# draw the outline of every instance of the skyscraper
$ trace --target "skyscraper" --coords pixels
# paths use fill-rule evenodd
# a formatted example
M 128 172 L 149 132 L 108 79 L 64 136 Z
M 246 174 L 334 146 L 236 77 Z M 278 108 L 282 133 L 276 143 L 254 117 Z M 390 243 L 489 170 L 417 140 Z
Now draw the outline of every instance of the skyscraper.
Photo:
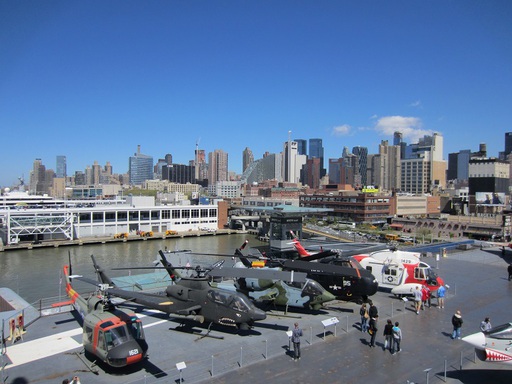
M 307 141 L 303 139 L 296 139 L 293 141 L 297 142 L 297 150 L 299 155 L 306 155 L 307 157 Z
M 56 177 L 59 178 L 66 178 L 67 174 L 66 156 L 62 155 L 58 155 L 56 158 Z
M 298 182 L 300 175 L 300 168 L 301 167 L 297 168 L 297 142 L 293 141 L 290 139 L 284 143 L 283 153 L 283 181 L 287 182 L 296 183 Z
M 245 171 L 250 164 L 254 161 L 254 157 L 252 152 L 247 146 L 243 152 L 243 167 L 242 171 L 245 172 Z
M 358 174 L 360 175 L 361 179 L 361 184 L 364 186 L 368 184 L 367 181 L 367 164 L 368 148 L 366 147 L 357 146 L 352 148 L 352 153 L 357 157 L 358 161 Z
M 511 152 L 512 154 L 512 132 L 506 132 L 505 135 L 505 152 L 504 150 L 505 159 Z
M 153 179 L 153 157 L 141 154 L 140 151 L 140 145 L 137 146 L 137 151 L 134 155 L 129 158 L 129 179 L 130 185 L 142 185 L 144 181 Z
M 222 150 L 217 149 L 208 154 L 208 181 L 209 185 L 211 185 L 218 181 L 228 181 L 228 154 Z
M 324 167 L 324 150 L 322 142 L 322 139 L 316 138 L 312 138 L 310 139 L 309 140 L 309 158 L 319 158 L 320 162 L 321 178 L 326 175 L 326 171 Z

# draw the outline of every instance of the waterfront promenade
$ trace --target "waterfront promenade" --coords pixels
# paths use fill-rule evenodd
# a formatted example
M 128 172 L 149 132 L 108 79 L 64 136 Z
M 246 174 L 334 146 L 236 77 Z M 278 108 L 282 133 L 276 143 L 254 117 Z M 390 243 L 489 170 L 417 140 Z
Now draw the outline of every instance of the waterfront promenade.
M 82 245 L 95 244 L 101 244 L 140 241 L 146 241 L 190 237 L 223 235 L 241 233 L 241 231 L 229 229 L 219 229 L 215 231 L 198 231 L 200 230 L 178 232 L 177 234 L 167 235 L 164 233 L 155 233 L 150 237 L 145 237 L 135 234 L 131 234 L 127 237 L 123 238 L 116 238 L 113 236 L 101 236 L 85 237 L 80 239 L 70 240 L 46 240 L 38 243 L 26 242 L 10 245 L 4 245 L 0 244 L 0 252 L 5 251 L 11 251 L 27 249 L 33 249 L 53 247 Z
M 179 322 L 147 312 L 141 312 L 149 345 L 149 359 L 141 366 L 118 372 L 100 369 L 98 375 L 91 373 L 73 352 L 80 351 L 81 332 L 77 328 L 77 323 L 71 314 L 62 314 L 41 319 L 29 326 L 22 342 L 7 346 L 7 358 L 12 360 L 6 367 L 7 383 L 22 377 L 28 381 L 43 384 L 55 383 L 78 373 L 83 383 L 160 383 L 179 382 L 180 375 L 175 365 L 183 361 L 187 367 L 180 373 L 186 383 L 206 382 L 219 384 L 246 381 L 254 383 L 363 383 L 427 383 L 427 377 L 430 383 L 458 383 L 509 382 L 512 374 L 510 366 L 494 363 L 474 362 L 473 348 L 461 341 L 450 339 L 451 327 L 450 319 L 456 309 L 460 309 L 464 319 L 463 336 L 478 331 L 480 321 L 487 316 L 491 317 L 492 324 L 497 325 L 512 321 L 510 311 L 512 284 L 507 280 L 506 267 L 512 259 L 512 251 L 507 249 L 504 258 L 499 247 L 455 252 L 439 261 L 437 271 L 450 286 L 444 310 L 433 307 L 416 315 L 409 303 L 401 301 L 385 292 L 379 292 L 371 298 L 379 308 L 380 324 L 376 348 L 368 348 L 368 336 L 358 330 L 358 304 L 335 302 L 316 314 L 293 312 L 268 316 L 250 332 L 241 335 L 215 330 L 215 335 L 222 335 L 225 339 L 200 338 L 199 334 L 206 326 L 195 325 L 186 332 L 180 332 Z M 400 322 L 404 335 L 401 353 L 393 356 L 383 349 L 382 328 L 387 318 Z M 296 320 L 306 332 L 302 340 L 302 359 L 295 363 L 291 358 L 286 332 Z M 335 317 L 339 319 L 338 325 L 324 328 L 321 321 Z M 34 346 L 43 336 L 52 338 L 38 352 Z M 435 258 L 424 258 L 427 263 L 436 266 Z M 59 352 L 49 355 L 47 351 L 61 348 Z M 66 342 L 70 337 L 76 343 Z M 63 350 L 63 344 L 71 348 Z

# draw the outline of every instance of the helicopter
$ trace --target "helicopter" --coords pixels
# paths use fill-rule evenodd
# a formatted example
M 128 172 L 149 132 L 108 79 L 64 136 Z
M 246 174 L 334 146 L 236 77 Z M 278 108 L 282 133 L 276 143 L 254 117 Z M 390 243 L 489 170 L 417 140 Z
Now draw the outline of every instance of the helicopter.
M 271 268 L 265 267 L 257 262 L 251 263 L 246 256 L 243 255 L 242 251 L 248 243 L 247 239 L 241 246 L 235 250 L 235 256 L 239 257 L 239 262 L 235 263 L 234 268 L 221 270 L 215 269 L 209 273 L 213 276 L 225 276 L 235 278 L 234 282 L 230 283 L 226 282 L 222 282 L 217 285 L 227 289 L 234 289 L 245 294 L 254 300 L 262 302 L 270 302 L 279 306 L 303 308 L 317 310 L 321 309 L 324 303 L 334 300 L 336 298 L 317 282 L 311 279 L 306 278 L 306 274 L 302 272 L 288 271 L 283 271 L 278 267 Z
M 112 303 L 107 294 L 108 286 L 80 276 L 71 274 L 71 263 L 63 267 L 66 284 L 66 291 L 71 303 L 82 319 L 83 327 L 83 344 L 86 355 L 91 355 L 110 366 L 115 368 L 119 368 L 139 362 L 147 357 L 148 345 L 146 341 L 141 321 L 132 310 L 118 308 Z M 87 299 L 76 292 L 71 283 L 72 278 L 95 284 L 99 289 Z
M 181 277 L 172 265 L 168 266 L 174 284 L 167 286 L 163 294 L 142 292 L 134 292 L 116 288 L 115 285 L 93 258 L 94 267 L 100 280 L 110 286 L 107 291 L 111 295 L 126 299 L 145 307 L 158 310 L 178 317 L 189 318 L 200 323 L 209 322 L 207 334 L 209 334 L 212 323 L 244 330 L 250 329 L 254 322 L 266 319 L 266 313 L 260 309 L 256 308 L 249 298 L 239 292 L 232 292 L 210 286 L 207 276 L 199 275 L 195 277 Z M 135 269 L 133 268 L 115 268 L 119 269 Z
M 378 283 L 374 276 L 368 271 L 363 268 L 354 260 L 348 257 L 340 256 L 336 251 L 327 251 L 307 256 L 301 256 L 300 259 L 281 258 L 274 255 L 257 255 L 249 256 L 257 259 L 266 266 L 271 267 L 278 267 L 285 271 L 293 271 L 306 273 L 308 278 L 313 279 L 339 300 L 360 302 L 365 301 L 372 295 L 377 293 Z M 247 267 L 251 265 L 251 261 L 245 261 Z M 312 262 L 317 259 L 322 262 Z

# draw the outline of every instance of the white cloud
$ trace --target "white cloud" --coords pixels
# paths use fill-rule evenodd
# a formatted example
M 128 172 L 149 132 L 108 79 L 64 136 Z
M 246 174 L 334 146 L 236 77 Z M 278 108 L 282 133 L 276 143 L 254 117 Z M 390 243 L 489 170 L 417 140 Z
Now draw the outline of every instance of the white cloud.
M 412 107 L 421 107 L 422 105 L 420 100 L 417 100 L 413 102 L 409 105 Z
M 334 127 L 332 130 L 332 134 L 336 136 L 345 136 L 350 134 L 351 132 L 351 126 L 346 124 L 343 125 Z
M 416 143 L 422 137 L 426 135 L 432 135 L 434 131 L 423 129 L 421 119 L 414 117 L 392 116 L 387 116 L 379 119 L 375 126 L 375 130 L 379 133 L 385 136 L 391 136 L 397 131 L 402 133 L 404 141 L 411 143 Z

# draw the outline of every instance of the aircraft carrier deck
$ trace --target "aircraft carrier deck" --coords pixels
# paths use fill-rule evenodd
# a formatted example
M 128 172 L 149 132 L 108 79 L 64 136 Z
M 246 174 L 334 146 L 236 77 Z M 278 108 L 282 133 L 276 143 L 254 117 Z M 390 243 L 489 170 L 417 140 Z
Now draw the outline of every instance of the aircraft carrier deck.
M 180 322 L 160 314 L 141 312 L 149 349 L 149 359 L 137 366 L 131 366 L 118 371 L 100 365 L 96 367 L 97 373 L 91 372 L 76 353 L 81 351 L 82 332 L 72 313 L 64 313 L 40 318 L 28 326 L 22 340 L 13 343 L 9 341 L 2 361 L 1 382 L 52 384 L 61 383 L 63 379 L 78 375 L 82 384 L 95 383 L 178 383 L 180 378 L 186 383 L 206 382 L 219 384 L 240 382 L 263 383 L 361 383 L 365 382 L 378 383 L 503 383 L 512 381 L 512 366 L 476 361 L 473 348 L 460 340 L 451 340 L 451 318 L 455 310 L 460 309 L 464 320 L 462 336 L 477 332 L 484 317 L 489 316 L 494 326 L 511 321 L 512 283 L 507 280 L 506 266 L 512 261 L 512 250 L 506 249 L 506 255 L 502 256 L 500 247 L 453 252 L 436 262 L 435 258 L 428 257 L 424 260 L 432 266 L 450 287 L 447 291 L 446 309 L 438 309 L 434 298 L 433 306 L 416 315 L 409 302 L 402 301 L 385 292 L 379 292 L 371 298 L 378 307 L 380 317 L 376 348 L 368 348 L 369 335 L 361 333 L 359 329 L 359 304 L 333 301 L 326 309 L 314 314 L 289 311 L 288 317 L 269 315 L 252 330 L 244 334 L 221 332 L 215 327 L 211 334 L 224 339 L 200 338 L 199 331 L 204 333 L 206 326 L 197 326 L 177 332 Z M 387 318 L 400 322 L 403 333 L 402 352 L 395 355 L 383 350 L 383 327 Z M 301 360 L 294 362 L 291 358 L 287 331 L 297 320 L 304 331 Z M 324 327 L 322 321 L 338 317 L 339 323 Z M 180 372 L 175 366 L 182 362 L 186 367 Z

